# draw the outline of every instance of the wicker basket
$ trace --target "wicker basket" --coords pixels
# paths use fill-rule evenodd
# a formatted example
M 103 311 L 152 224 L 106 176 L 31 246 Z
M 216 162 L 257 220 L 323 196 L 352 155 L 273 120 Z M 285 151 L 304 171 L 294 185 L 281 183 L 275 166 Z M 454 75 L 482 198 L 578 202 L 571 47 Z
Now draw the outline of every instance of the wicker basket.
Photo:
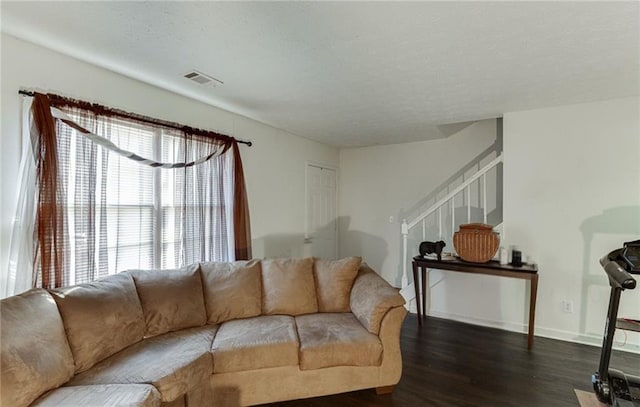
M 485 263 L 491 260 L 496 253 L 499 247 L 499 238 L 498 234 L 494 232 L 492 226 L 480 223 L 466 224 L 460 226 L 460 230 L 454 233 L 453 239 L 454 247 L 460 258 L 466 261 L 476 263 Z

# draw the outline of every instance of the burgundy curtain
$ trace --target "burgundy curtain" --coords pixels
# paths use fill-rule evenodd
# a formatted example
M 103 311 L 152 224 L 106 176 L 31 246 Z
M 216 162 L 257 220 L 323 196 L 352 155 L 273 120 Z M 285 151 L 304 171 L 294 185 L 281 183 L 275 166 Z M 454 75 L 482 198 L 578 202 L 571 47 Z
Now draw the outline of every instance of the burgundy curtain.
M 251 250 L 251 240 L 250 227 L 249 210 L 247 197 L 242 163 L 237 142 L 233 142 L 234 173 L 234 211 L 233 215 L 234 223 L 234 234 L 235 254 L 236 260 L 246 260 L 250 259 L 252 255 Z
M 55 124 L 51 114 L 49 100 L 45 95 L 36 94 L 32 106 L 32 113 L 33 123 L 39 135 L 31 140 L 35 143 L 36 167 L 36 190 L 37 196 L 36 223 L 35 234 L 34 263 L 35 267 L 33 279 L 34 286 L 40 285 L 46 288 L 58 287 L 63 285 L 64 233 L 65 226 L 64 211 L 61 206 L 64 201 L 64 190 L 62 185 L 58 183 L 58 159 Z
M 69 263 L 65 257 L 69 254 L 68 248 L 67 223 L 63 206 L 65 202 L 65 187 L 61 181 L 60 175 L 63 170 L 60 166 L 58 148 L 65 148 L 58 145 L 56 131 L 56 122 L 52 116 L 50 107 L 84 109 L 94 116 L 102 116 L 136 122 L 146 126 L 156 126 L 166 129 L 174 136 L 183 137 L 185 145 L 191 140 L 209 140 L 210 145 L 222 149 L 222 153 L 233 154 L 233 229 L 236 260 L 243 260 L 251 258 L 251 239 L 248 203 L 241 157 L 237 141 L 232 137 L 122 111 L 86 102 L 70 99 L 55 95 L 45 95 L 36 93 L 32 107 L 32 114 L 36 132 L 35 136 L 37 179 L 37 204 L 34 273 L 34 284 L 47 288 L 59 287 L 65 285 L 65 269 L 69 267 Z M 74 124 L 76 130 L 87 133 L 91 132 Z M 208 190 L 221 189 L 220 185 L 212 185 Z M 79 261 L 76 253 L 74 260 L 76 265 L 86 262 Z M 84 214 L 92 215 L 93 208 L 89 208 Z M 86 239 L 92 241 L 99 239 L 97 235 Z M 197 182 L 208 182 L 201 177 Z M 181 218 L 189 217 L 185 211 Z M 93 234 L 90 227 L 86 234 Z M 87 248 L 87 252 L 92 252 L 92 248 Z M 73 194 L 78 194 L 78 187 Z M 185 173 L 193 169 L 185 169 Z M 195 184 L 193 188 L 201 187 Z M 195 257 L 190 254 L 189 259 Z

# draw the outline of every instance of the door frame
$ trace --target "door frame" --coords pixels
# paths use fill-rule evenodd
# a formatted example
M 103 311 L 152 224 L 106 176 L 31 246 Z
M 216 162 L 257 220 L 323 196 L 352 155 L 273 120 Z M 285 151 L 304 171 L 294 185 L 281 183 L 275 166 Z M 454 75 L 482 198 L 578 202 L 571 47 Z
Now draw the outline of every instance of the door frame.
M 309 185 L 308 181 L 309 171 L 309 167 L 314 167 L 323 169 L 327 169 L 335 171 L 336 178 L 335 181 L 335 206 L 336 220 L 335 218 L 336 225 L 334 235 L 336 259 L 340 257 L 339 248 L 339 187 L 338 189 L 339 181 L 339 167 L 336 165 L 328 164 L 311 160 L 305 160 L 305 196 L 304 203 L 305 201 L 304 216 L 304 236 L 305 242 L 309 237 L 308 211 L 309 209 Z

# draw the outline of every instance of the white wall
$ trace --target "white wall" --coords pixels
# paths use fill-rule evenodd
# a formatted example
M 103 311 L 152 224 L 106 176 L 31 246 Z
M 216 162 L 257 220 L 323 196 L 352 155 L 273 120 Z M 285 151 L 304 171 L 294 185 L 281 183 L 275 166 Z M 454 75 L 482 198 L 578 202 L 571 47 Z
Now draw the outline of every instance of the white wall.
M 19 162 L 19 142 L 21 97 L 17 93 L 20 88 L 39 90 L 87 100 L 133 112 L 212 130 L 253 141 L 253 147 L 241 146 L 249 199 L 255 257 L 301 254 L 304 230 L 305 176 L 305 161 L 312 161 L 338 166 L 338 149 L 313 142 L 246 118 L 163 90 L 6 35 L 2 35 L 1 60 L 1 104 L 0 171 L 0 267 L 6 267 L 11 226 L 17 190 L 16 182 Z
M 640 238 L 640 108 L 638 97 L 521 112 L 506 113 L 503 120 L 504 164 L 504 246 L 517 245 L 539 265 L 540 275 L 536 319 L 536 335 L 601 345 L 609 291 L 606 278 L 597 261 L 600 257 L 630 240 Z M 400 235 L 397 220 L 392 224 L 388 220 L 409 206 L 492 142 L 493 132 L 488 128 L 470 127 L 447 139 L 409 144 L 340 150 L 340 201 L 342 254 L 360 254 L 392 284 L 400 285 Z M 528 285 L 525 281 L 432 270 L 430 277 L 430 314 L 463 321 L 526 333 L 528 318 Z M 620 315 L 640 317 L 640 290 L 626 292 L 622 299 Z M 624 334 L 618 331 L 616 335 L 617 348 L 640 352 L 639 334 L 627 333 L 626 346 Z M 573 301 L 574 313 L 564 313 L 560 307 L 563 300 Z M 480 122 L 474 126 L 489 126 Z
M 609 291 L 607 280 L 597 260 L 626 241 L 640 238 L 640 98 L 623 99 L 504 114 L 504 218 L 508 243 L 518 245 L 538 262 L 540 275 L 537 319 L 537 333 L 557 338 L 599 343 L 603 332 Z M 521 325 L 524 321 L 524 290 L 511 282 L 501 286 L 502 303 L 510 305 L 494 315 L 486 314 L 486 318 Z M 620 315 L 640 317 L 640 289 L 623 293 Z M 574 302 L 574 314 L 563 313 L 561 307 L 563 299 Z M 640 336 L 629 333 L 626 339 L 638 348 Z M 621 343 L 625 336 L 618 331 L 617 338 Z
M 359 255 L 393 285 L 400 286 L 401 280 L 400 224 L 409 210 L 482 152 L 492 146 L 496 139 L 496 120 L 485 120 L 468 125 L 447 138 L 422 142 L 347 149 L 340 150 L 340 179 L 339 183 L 340 199 L 340 243 L 341 255 Z M 417 246 L 410 248 L 417 254 Z
M 122 76 L 2 34 L 0 178 L 0 266 L 5 267 L 14 208 L 19 151 L 20 88 L 49 91 L 225 133 L 254 142 L 254 148 L 242 147 L 249 197 L 256 257 L 301 253 L 304 228 L 304 161 L 313 161 L 339 167 L 341 255 L 361 255 L 391 283 L 399 284 L 400 242 L 398 216 L 494 141 L 495 121 L 475 123 L 446 139 L 425 142 L 341 150 L 339 156 L 337 150 Z M 504 114 L 504 219 L 507 245 L 517 244 L 540 265 L 540 278 L 536 334 L 599 343 L 608 297 L 607 283 L 596 259 L 623 242 L 640 237 L 640 146 L 639 99 L 633 98 Z M 515 330 L 523 331 L 527 315 L 525 283 L 520 281 L 442 272 L 431 275 L 432 314 Z M 623 296 L 621 314 L 639 316 L 640 289 Z M 560 301 L 574 301 L 574 314 L 561 313 Z M 640 340 L 631 334 L 627 340 L 637 347 Z

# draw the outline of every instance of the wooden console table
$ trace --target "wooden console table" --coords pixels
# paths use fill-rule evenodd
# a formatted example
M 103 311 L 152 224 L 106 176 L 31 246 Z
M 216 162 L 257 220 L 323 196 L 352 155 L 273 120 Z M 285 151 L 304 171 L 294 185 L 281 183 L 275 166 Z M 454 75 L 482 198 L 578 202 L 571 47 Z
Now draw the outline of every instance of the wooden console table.
M 459 259 L 438 261 L 438 260 L 424 258 L 420 256 L 413 257 L 413 275 L 419 326 L 422 324 L 422 319 L 425 315 L 426 309 L 426 272 L 428 268 L 461 272 L 490 275 L 528 280 L 530 281 L 530 297 L 529 312 L 528 335 L 528 349 L 532 349 L 534 332 L 536 297 L 537 295 L 538 277 L 537 265 L 530 265 L 526 264 L 521 267 L 516 267 L 509 265 L 502 265 L 495 261 L 479 264 L 466 262 Z M 421 290 L 418 282 L 418 270 L 421 269 Z M 420 302 L 420 291 L 422 291 L 421 300 Z

